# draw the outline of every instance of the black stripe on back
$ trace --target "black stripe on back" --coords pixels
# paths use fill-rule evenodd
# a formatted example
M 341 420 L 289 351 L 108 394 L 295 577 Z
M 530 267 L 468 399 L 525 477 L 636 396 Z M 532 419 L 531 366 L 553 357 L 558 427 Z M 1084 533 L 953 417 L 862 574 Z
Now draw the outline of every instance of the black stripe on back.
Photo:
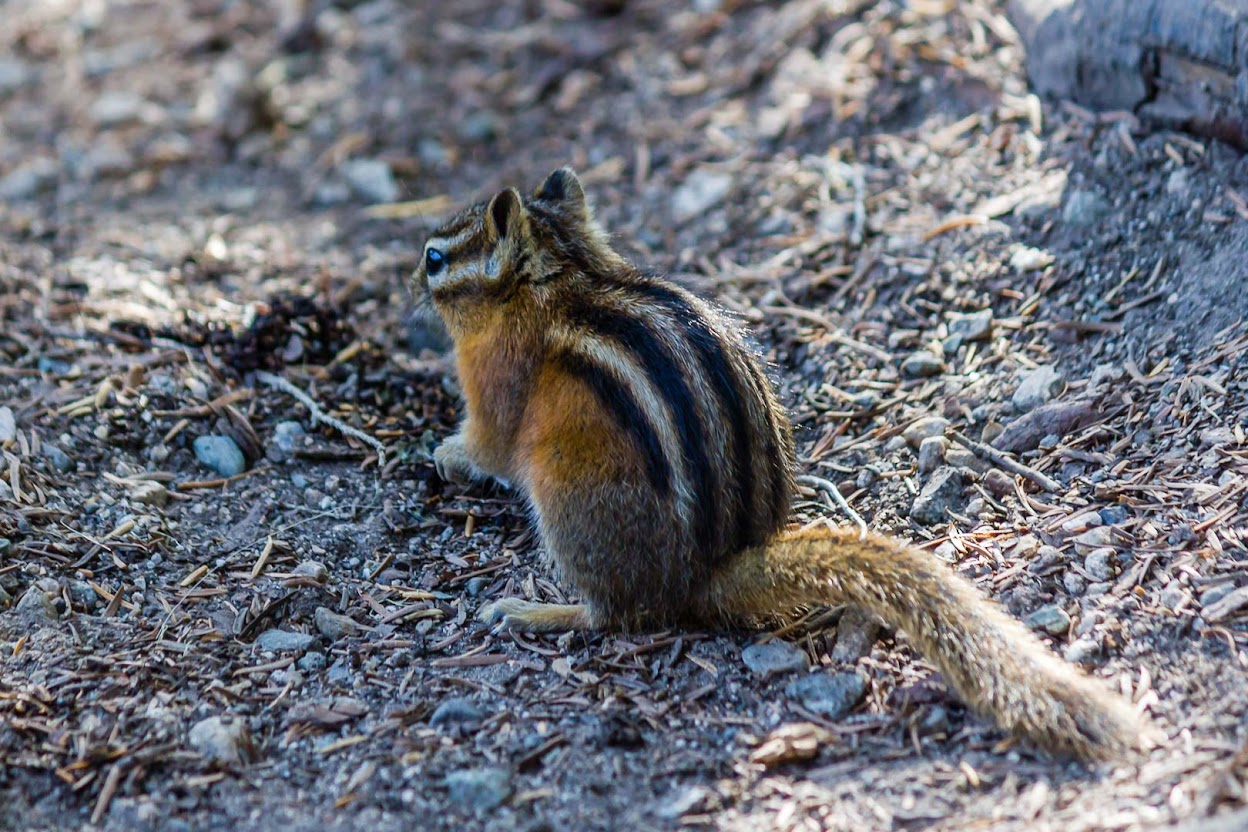
M 631 437 L 644 458 L 648 477 L 656 491 L 663 497 L 671 492 L 671 471 L 657 434 L 639 405 L 628 390 L 614 376 L 610 370 L 584 355 L 565 349 L 555 355 L 554 360 L 564 370 L 587 385 L 593 392 L 606 411 L 610 413 L 621 429 Z
M 729 550 L 733 551 L 762 542 L 773 530 L 758 522 L 753 506 L 756 485 L 751 456 L 751 434 L 747 402 L 743 398 L 737 371 L 724 350 L 719 338 L 695 307 L 675 289 L 653 280 L 612 281 L 619 288 L 642 296 L 671 311 L 684 328 L 685 333 L 724 410 L 729 425 L 731 437 L 732 479 L 735 486 L 736 515 Z
M 583 301 L 569 310 L 570 320 L 617 344 L 635 357 L 670 409 L 683 456 L 688 465 L 694 501 L 693 535 L 697 549 L 707 556 L 720 553 L 721 548 L 716 527 L 718 503 L 714 470 L 707 453 L 704 433 L 688 383 L 668 345 L 644 322 L 626 313 Z

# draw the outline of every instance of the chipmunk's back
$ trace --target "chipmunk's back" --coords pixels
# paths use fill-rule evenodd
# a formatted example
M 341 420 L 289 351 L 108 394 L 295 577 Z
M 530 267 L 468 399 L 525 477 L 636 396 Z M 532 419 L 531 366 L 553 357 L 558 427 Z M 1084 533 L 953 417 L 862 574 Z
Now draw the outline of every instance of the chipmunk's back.
M 558 325 L 552 328 L 550 360 L 571 376 L 581 380 L 608 413 L 614 414 L 618 432 L 644 462 L 646 485 L 674 507 L 694 556 L 707 565 L 749 546 L 761 544 L 786 523 L 791 489 L 792 447 L 789 426 L 756 359 L 722 315 L 687 292 L 666 281 L 624 268 L 608 273 L 599 272 L 565 284 L 558 302 Z

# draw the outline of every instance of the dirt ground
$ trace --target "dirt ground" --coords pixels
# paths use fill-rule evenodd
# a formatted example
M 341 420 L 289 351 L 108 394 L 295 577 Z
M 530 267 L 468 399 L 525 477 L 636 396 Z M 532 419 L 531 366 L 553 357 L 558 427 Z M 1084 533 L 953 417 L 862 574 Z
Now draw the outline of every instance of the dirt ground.
M 9 829 L 722 829 L 1041 830 L 1246 828 L 1248 796 L 1248 160 L 1222 145 L 1028 97 L 1019 50 L 999 2 L 640 0 L 465 2 L 0 1 L 0 815 Z M 621 249 L 723 303 L 755 336 L 797 425 L 801 472 L 832 480 L 871 525 L 926 545 L 1147 711 L 1168 737 L 1154 753 L 1095 769 L 1045 757 L 966 712 L 903 637 L 818 609 L 784 625 L 785 646 L 750 630 L 530 637 L 492 634 L 473 614 L 490 597 L 560 598 L 518 501 L 499 486 L 451 486 L 438 481 L 428 453 L 456 424 L 456 384 L 437 328 L 411 321 L 406 283 L 424 234 L 448 211 L 511 183 L 530 188 L 561 163 L 573 163 Z M 917 442 L 934 415 L 1022 464 L 1007 472 L 958 443 Z M 214 434 L 247 470 L 228 477 L 202 463 L 194 442 Z M 804 674 L 866 683 L 842 703 L 810 696 Z M 805 758 L 760 763 L 758 748 L 805 730 Z M 803 492 L 795 521 L 845 517 L 816 491 Z M 365 438 L 313 419 L 307 403 Z

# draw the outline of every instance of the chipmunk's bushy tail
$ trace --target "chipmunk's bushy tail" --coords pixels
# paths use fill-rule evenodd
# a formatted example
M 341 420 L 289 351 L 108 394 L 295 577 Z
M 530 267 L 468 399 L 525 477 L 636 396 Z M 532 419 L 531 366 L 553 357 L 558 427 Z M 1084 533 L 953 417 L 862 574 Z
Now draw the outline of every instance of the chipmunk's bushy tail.
M 728 562 L 716 573 L 704 598 L 709 613 L 731 618 L 775 614 L 801 605 L 853 603 L 871 611 L 908 636 L 970 706 L 1048 750 L 1089 758 L 1108 758 L 1142 746 L 1142 722 L 1129 703 L 1051 653 L 1034 634 L 930 554 L 884 536 L 872 534 L 860 539 L 856 531 L 816 529 L 784 534 L 765 546 L 745 551 Z

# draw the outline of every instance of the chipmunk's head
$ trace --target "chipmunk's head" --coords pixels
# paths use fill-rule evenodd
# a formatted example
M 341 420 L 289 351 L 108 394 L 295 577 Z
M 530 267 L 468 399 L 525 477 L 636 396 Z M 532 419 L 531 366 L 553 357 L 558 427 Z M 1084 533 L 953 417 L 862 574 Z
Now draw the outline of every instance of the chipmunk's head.
M 416 293 L 428 299 L 451 330 L 452 337 L 471 325 L 483 313 L 503 311 L 522 315 L 526 305 L 542 305 L 564 280 L 595 272 L 621 262 L 595 223 L 579 179 L 569 167 L 553 171 L 531 197 L 525 198 L 513 187 L 501 191 L 488 201 L 466 208 L 434 232 L 426 242 L 421 262 L 413 276 Z

